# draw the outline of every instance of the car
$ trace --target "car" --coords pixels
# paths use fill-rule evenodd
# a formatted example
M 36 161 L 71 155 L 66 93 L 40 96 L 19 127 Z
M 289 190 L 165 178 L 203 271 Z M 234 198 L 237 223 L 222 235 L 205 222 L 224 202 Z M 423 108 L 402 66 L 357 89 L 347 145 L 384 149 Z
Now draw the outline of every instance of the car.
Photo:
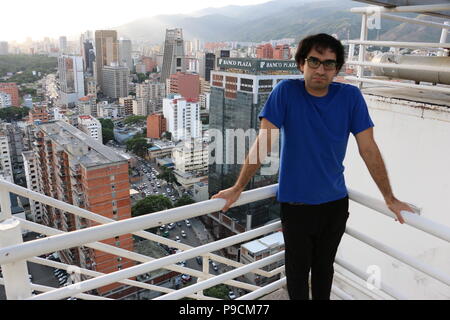
M 164 230 L 163 237 L 167 237 L 165 238 L 169 237 L 169 231 L 166 230 L 165 232 Z
M 168 229 L 171 230 L 175 227 L 175 224 L 174 223 L 170 223 L 168 226 Z
M 211 264 L 214 270 L 217 271 L 218 271 L 218 267 L 215 262 L 212 262 Z
M 159 231 L 164 231 L 166 227 L 165 225 L 161 225 L 159 229 L 161 230 Z
M 199 265 L 202 265 L 202 260 L 203 260 L 199 255 L 198 257 L 197 255 L 196 260 Z
M 183 267 L 187 266 L 186 265 L 186 261 L 180 261 L 175 264 L 182 266 Z
M 181 278 L 183 282 L 184 283 L 188 282 L 192 280 L 192 277 L 190 275 L 186 274 L 182 274 Z
M 235 294 L 231 289 L 228 294 L 228 298 L 231 300 L 232 300 L 236 299 L 236 295 Z
M 186 234 L 184 230 L 181 230 L 181 235 L 184 239 L 186 236 Z
M 190 221 L 186 219 L 185 222 L 187 227 L 191 227 Z
M 176 226 L 181 227 L 182 225 L 180 221 L 179 221 L 175 223 L 178 225 Z
M 175 239 L 175 241 L 180 242 L 182 241 L 180 239 L 179 236 L 176 236 Z

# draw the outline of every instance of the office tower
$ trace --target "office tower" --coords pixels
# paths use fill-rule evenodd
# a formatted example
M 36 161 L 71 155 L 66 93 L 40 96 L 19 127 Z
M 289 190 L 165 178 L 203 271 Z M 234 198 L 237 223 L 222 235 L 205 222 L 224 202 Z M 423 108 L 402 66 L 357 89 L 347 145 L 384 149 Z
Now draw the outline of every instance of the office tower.
M 167 131 L 171 132 L 172 136 L 172 141 L 186 140 L 192 138 L 199 138 L 201 135 L 201 126 L 199 104 L 195 101 L 186 99 L 180 95 L 174 94 L 170 94 L 167 98 L 163 99 L 163 112 L 164 116 L 167 120 Z
M 103 143 L 102 136 L 102 127 L 100 121 L 90 115 L 80 115 L 82 116 L 78 116 L 78 124 L 77 128 L 89 136 L 101 143 Z
M 104 88 L 103 85 L 103 74 L 102 70 L 104 66 L 110 66 L 113 64 L 118 64 L 118 50 L 117 35 L 117 31 L 113 30 L 95 30 L 95 55 L 96 53 L 95 62 L 95 72 L 97 79 L 97 84 L 102 92 Z
M 175 73 L 179 71 L 184 72 L 186 71 L 186 67 L 184 63 L 184 48 L 182 30 L 180 27 L 175 29 L 166 29 L 166 34 L 164 46 L 164 52 L 162 68 L 160 82 L 165 84 L 170 75 Z
M 3 140 L 6 141 L 8 145 L 8 150 L 7 154 L 12 171 L 12 178 L 14 183 L 22 186 L 26 186 L 26 183 L 24 170 L 22 154 L 24 148 L 23 139 L 24 135 L 21 129 L 16 123 L 12 123 L 0 122 L 0 134 L 7 139 Z
M 91 40 L 85 40 L 82 44 L 82 50 L 84 65 L 84 71 L 92 75 L 93 73 L 93 64 L 95 60 L 95 56 L 93 44 Z
M 200 80 L 198 74 L 191 74 L 178 72 L 175 74 L 170 75 L 170 85 L 168 93 L 179 94 L 184 98 L 188 100 L 198 101 L 200 92 Z
M 95 96 L 91 95 L 87 95 L 87 96 L 80 98 L 76 104 L 76 110 L 77 114 L 82 115 L 90 115 L 94 117 L 97 117 L 97 109 L 96 100 Z
M 186 173 L 193 172 L 204 175 L 208 169 L 208 145 L 201 140 L 203 139 L 197 139 L 196 142 L 193 138 L 192 140 L 187 140 L 182 143 L 177 145 L 173 150 L 172 154 L 172 158 L 174 159 L 175 170 L 182 173 Z
M 8 42 L 4 41 L 0 41 L 0 55 L 7 55 L 9 52 Z
M 12 101 L 11 102 L 11 106 L 14 106 L 19 107 L 20 105 L 19 89 L 16 83 L 0 83 L 0 92 L 6 94 L 10 96 L 8 100 Z
M 13 174 L 13 170 L 10 153 L 12 153 L 11 152 L 9 144 L 9 137 L 7 133 L 2 130 L 0 130 L 0 178 L 1 178 L 10 182 L 14 183 Z
M 122 67 L 117 65 L 115 66 L 105 66 L 102 68 L 103 90 L 103 94 L 108 97 L 117 99 L 121 97 L 127 97 L 129 93 L 128 81 L 129 75 L 129 71 L 128 67 Z
M 136 100 L 142 99 L 145 101 L 148 112 L 146 115 L 156 112 L 162 111 L 162 100 L 166 95 L 166 85 L 162 83 L 154 82 L 147 80 L 143 81 L 145 82 L 136 85 Z
M 130 72 L 134 70 L 134 67 L 132 59 L 132 44 L 131 40 L 120 39 L 119 42 L 119 62 L 120 66 L 124 66 L 129 68 Z
M 95 77 L 91 77 L 87 76 L 89 77 L 85 77 L 85 94 L 88 96 L 94 96 L 96 99 L 97 97 L 97 83 Z
M 162 134 L 166 131 L 167 131 L 167 124 L 166 120 L 162 114 L 155 114 L 157 113 L 150 115 L 147 117 L 147 138 L 160 139 Z
M 59 47 L 60 53 L 67 53 L 67 38 L 66 36 L 62 36 L 60 37 L 59 38 Z
M 218 58 L 218 66 L 222 71 L 211 71 L 211 87 L 209 116 L 210 144 L 215 141 L 218 148 L 211 154 L 218 157 L 209 167 L 209 192 L 210 196 L 223 189 L 230 187 L 235 183 L 246 155 L 259 129 L 259 122 L 258 115 L 274 86 L 281 80 L 300 77 L 294 61 L 224 58 Z M 273 207 L 273 201 L 269 199 L 230 209 L 226 214 L 237 221 L 244 229 L 259 226 L 273 219 L 277 209 Z M 245 189 L 251 189 L 277 182 L 277 172 L 270 171 L 270 174 L 260 170 L 255 174 Z M 216 235 L 222 236 L 229 232 L 226 224 L 208 221 L 213 224 L 217 231 Z M 223 138 L 223 144 L 217 143 L 217 139 L 212 136 L 212 132 L 219 132 Z M 240 140 L 238 131 L 242 132 Z M 224 157 L 219 157 L 221 152 Z
M 130 188 L 128 176 L 128 161 L 111 149 L 105 146 L 76 128 L 62 121 L 54 121 L 35 125 L 34 135 L 35 139 L 34 151 L 37 155 L 37 166 L 42 185 L 46 187 L 42 191 L 46 195 L 114 220 L 123 220 L 131 217 L 131 209 L 129 192 Z M 136 265 L 134 261 L 90 248 L 83 246 L 58 251 L 61 262 L 104 273 L 108 273 Z M 98 223 L 71 214 L 59 209 L 48 206 L 43 206 L 42 220 L 45 225 L 67 232 L 97 225 Z M 126 234 L 100 241 L 123 249 L 133 251 L 133 240 L 131 234 Z M 106 296 L 123 287 L 123 284 L 114 283 L 97 289 L 100 295 Z
M 211 71 L 215 69 L 215 54 L 213 53 L 206 53 L 205 56 L 205 70 L 204 79 L 209 82 L 210 80 L 210 75 Z
M 79 99 L 85 95 L 84 86 L 84 78 L 82 56 L 77 56 L 62 55 L 58 57 L 58 69 L 59 73 L 60 93 L 60 100 L 62 104 L 67 106 L 75 104 Z

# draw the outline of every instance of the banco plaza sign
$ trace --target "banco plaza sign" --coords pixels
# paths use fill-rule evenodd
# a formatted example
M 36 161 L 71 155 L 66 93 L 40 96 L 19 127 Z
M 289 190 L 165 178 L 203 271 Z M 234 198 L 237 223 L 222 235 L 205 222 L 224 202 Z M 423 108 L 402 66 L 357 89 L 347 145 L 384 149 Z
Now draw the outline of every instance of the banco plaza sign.
M 297 66 L 295 61 L 291 60 L 278 60 L 256 59 L 230 58 L 218 58 L 218 67 L 228 69 L 232 68 L 256 72 L 281 71 L 287 71 L 298 72 Z

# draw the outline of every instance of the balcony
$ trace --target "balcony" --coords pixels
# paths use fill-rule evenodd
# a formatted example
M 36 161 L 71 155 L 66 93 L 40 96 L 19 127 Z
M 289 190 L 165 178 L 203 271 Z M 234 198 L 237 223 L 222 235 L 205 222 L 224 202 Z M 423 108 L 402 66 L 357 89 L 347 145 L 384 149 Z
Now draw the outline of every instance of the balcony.
M 0 263 L 3 269 L 3 277 L 0 281 L 5 287 L 8 299 L 50 300 L 71 297 L 92 300 L 105 300 L 105 297 L 85 293 L 108 284 L 116 282 L 161 294 L 155 300 L 169 300 L 187 297 L 200 300 L 210 300 L 215 298 L 204 296 L 203 290 L 222 283 L 249 292 L 237 298 L 237 300 L 269 299 L 288 299 L 284 288 L 286 281 L 283 262 L 284 250 L 248 264 L 243 264 L 212 253 L 277 231 L 282 227 L 279 220 L 267 225 L 219 240 L 194 247 L 165 238 L 143 230 L 173 222 L 209 214 L 219 211 L 223 205 L 223 199 L 215 199 L 124 220 L 116 221 L 18 186 L 0 179 L 0 196 L 2 211 L 0 217 L 1 236 L 4 247 L 0 249 Z M 55 288 L 29 283 L 26 261 L 56 268 L 70 270 L 73 266 L 41 258 L 40 255 L 76 247 L 89 248 L 101 251 L 138 262 L 138 265 L 107 274 L 82 268 L 77 269 L 86 280 L 61 288 Z M 100 225 L 70 232 L 65 232 L 18 218 L 12 218 L 8 192 L 17 194 L 80 217 L 101 223 Z M 349 300 L 356 299 L 408 299 L 408 293 L 381 281 L 377 288 L 367 289 L 367 274 L 342 258 L 336 257 L 336 271 L 332 298 Z M 386 245 L 347 226 L 346 234 L 404 263 L 450 288 L 450 276 L 415 258 Z M 140 237 L 179 249 L 179 253 L 156 259 L 99 242 L 128 232 Z M 199 279 L 196 283 L 178 290 L 129 279 L 158 269 L 165 269 L 179 273 L 188 274 Z M 450 228 L 436 223 L 419 215 L 403 212 L 406 224 L 448 243 L 450 239 Z M 349 196 L 351 200 L 389 217 L 395 217 L 383 202 L 349 189 Z M 235 205 L 241 205 L 275 196 L 276 184 L 244 192 Z M 278 277 L 280 279 L 263 286 L 259 286 L 239 280 L 240 276 L 253 272 L 256 277 Z M 203 271 L 179 266 L 177 262 L 193 258 L 199 256 L 203 257 Z M 18 236 L 23 228 L 46 235 L 48 237 L 23 243 Z M 208 259 L 226 264 L 226 272 L 216 275 L 210 273 Z M 282 266 L 268 272 L 262 268 L 279 262 Z M 31 295 L 32 289 L 40 293 L 36 295 Z

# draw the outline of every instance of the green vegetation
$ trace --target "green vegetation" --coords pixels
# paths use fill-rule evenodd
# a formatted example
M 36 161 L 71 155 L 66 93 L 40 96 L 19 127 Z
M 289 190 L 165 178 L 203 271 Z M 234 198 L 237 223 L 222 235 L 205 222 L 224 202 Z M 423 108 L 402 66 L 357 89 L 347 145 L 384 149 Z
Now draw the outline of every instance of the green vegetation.
M 173 207 L 171 201 L 166 197 L 162 195 L 151 195 L 137 202 L 132 208 L 132 217 L 134 217 L 146 214 L 160 211 L 168 209 Z
M 144 124 L 147 118 L 146 116 L 141 116 L 133 115 L 128 117 L 122 122 L 126 125 L 143 124 Z
M 0 77 L 6 76 L 9 71 L 15 74 L 12 77 L 1 82 L 15 82 L 19 84 L 35 82 L 43 77 L 47 74 L 54 73 L 57 67 L 57 57 L 50 57 L 43 55 L 2 55 L 0 58 Z M 33 76 L 32 71 L 41 72 L 41 76 Z M 19 75 L 18 72 L 22 72 Z
M 206 296 L 213 297 L 225 300 L 229 300 L 228 295 L 229 290 L 227 286 L 223 284 L 220 284 L 218 285 L 204 290 L 204 295 Z
M 178 207 L 195 203 L 195 201 L 187 195 L 184 195 L 174 203 L 174 207 Z
M 13 120 L 17 121 L 21 120 L 26 116 L 27 116 L 30 109 L 26 107 L 8 107 L 4 108 L 0 108 L 0 119 L 5 120 L 8 122 L 10 122 Z
M 143 134 L 136 134 L 130 139 L 126 142 L 126 151 L 131 151 L 137 155 L 143 157 L 145 157 L 148 148 L 152 146 L 152 144 L 147 143 L 147 140 Z
M 162 167 L 163 171 L 161 174 L 157 175 L 158 180 L 159 179 L 162 179 L 168 182 L 169 183 L 174 183 L 177 181 L 173 172 L 172 169 L 166 168 L 167 167 Z
M 99 120 L 102 126 L 102 134 L 103 144 L 105 144 L 109 142 L 110 140 L 114 140 L 114 134 L 113 130 L 114 128 L 114 124 L 111 119 L 105 119 L 101 118 L 97 120 Z

